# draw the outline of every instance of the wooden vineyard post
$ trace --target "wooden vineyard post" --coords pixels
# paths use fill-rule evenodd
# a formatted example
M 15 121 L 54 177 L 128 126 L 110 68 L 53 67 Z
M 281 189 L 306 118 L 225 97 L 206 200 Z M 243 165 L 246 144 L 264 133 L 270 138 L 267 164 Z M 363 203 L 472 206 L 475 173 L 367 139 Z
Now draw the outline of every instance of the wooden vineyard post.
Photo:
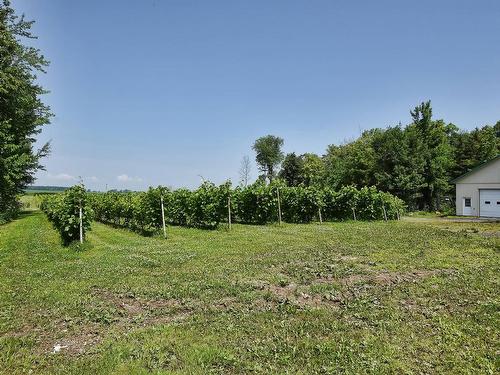
M 161 196 L 161 203 L 162 221 L 164 237 L 165 239 L 167 238 L 166 229 L 165 221 L 164 208 L 163 196 Z
M 80 239 L 80 243 L 83 244 L 83 219 L 82 204 L 80 199 L 79 210 L 79 229 Z
M 385 205 L 382 205 L 383 211 L 384 219 L 387 223 L 387 216 L 386 212 Z
M 230 231 L 231 229 L 231 197 L 229 194 L 228 199 L 228 225 Z
M 356 213 L 354 207 L 352 207 L 353 217 L 355 222 L 357 220 L 356 217 Z
M 279 221 L 279 225 L 283 224 L 282 223 L 282 219 L 281 208 L 280 199 L 279 188 L 277 188 L 277 192 L 278 206 Z
M 320 208 L 319 206 L 318 211 L 320 224 L 322 224 L 323 221 L 322 220 L 321 206 Z

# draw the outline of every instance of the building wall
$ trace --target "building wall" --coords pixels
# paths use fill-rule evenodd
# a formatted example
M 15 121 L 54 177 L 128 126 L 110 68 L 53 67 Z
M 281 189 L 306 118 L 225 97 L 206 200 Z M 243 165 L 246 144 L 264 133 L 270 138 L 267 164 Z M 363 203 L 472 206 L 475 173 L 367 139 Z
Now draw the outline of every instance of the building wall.
M 458 183 L 462 184 L 467 183 L 478 183 L 482 184 L 487 183 L 500 184 L 500 158 L 498 158 L 483 167 L 460 179 Z
M 498 158 L 483 167 L 460 179 L 456 184 L 456 215 L 463 215 L 463 197 L 471 197 L 472 215 L 475 216 L 479 216 L 479 189 L 500 189 L 500 158 Z
M 500 182 L 496 183 L 464 183 L 460 182 L 456 184 L 456 215 L 463 215 L 463 197 L 471 197 L 472 215 L 475 216 L 479 216 L 479 189 L 500 189 Z

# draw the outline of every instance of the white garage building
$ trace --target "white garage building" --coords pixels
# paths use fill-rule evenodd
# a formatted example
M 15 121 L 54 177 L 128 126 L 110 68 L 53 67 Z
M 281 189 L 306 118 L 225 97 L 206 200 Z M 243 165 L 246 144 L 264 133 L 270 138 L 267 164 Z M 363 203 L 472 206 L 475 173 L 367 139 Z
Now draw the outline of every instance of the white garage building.
M 497 157 L 478 166 L 467 173 L 453 180 L 456 185 L 456 214 L 466 216 L 496 217 L 500 217 L 500 154 Z

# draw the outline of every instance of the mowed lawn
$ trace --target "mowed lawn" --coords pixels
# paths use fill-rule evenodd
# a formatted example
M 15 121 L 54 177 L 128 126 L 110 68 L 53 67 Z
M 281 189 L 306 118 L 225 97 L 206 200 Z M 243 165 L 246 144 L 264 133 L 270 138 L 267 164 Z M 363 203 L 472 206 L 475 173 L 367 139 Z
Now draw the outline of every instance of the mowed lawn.
M 500 251 L 499 224 L 408 222 L 356 222 L 298 225 L 234 226 L 230 232 L 225 229 L 214 231 L 169 227 L 167 241 L 160 237 L 143 237 L 131 232 L 95 223 L 83 250 L 62 247 L 58 236 L 41 212 L 32 212 L 0 228 L 0 371 L 4 373 L 100 374 L 161 373 L 169 374 L 244 373 L 336 374 L 341 373 L 413 373 L 497 373 L 500 369 Z

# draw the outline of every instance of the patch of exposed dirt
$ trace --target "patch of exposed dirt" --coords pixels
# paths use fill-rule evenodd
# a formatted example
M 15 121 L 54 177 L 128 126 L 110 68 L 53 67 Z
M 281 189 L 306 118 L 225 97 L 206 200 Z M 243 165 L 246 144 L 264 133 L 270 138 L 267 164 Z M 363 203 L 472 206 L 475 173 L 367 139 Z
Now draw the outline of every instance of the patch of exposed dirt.
M 146 326 L 158 324 L 163 324 L 180 321 L 186 319 L 192 312 L 192 307 L 187 304 L 175 299 L 149 299 L 129 294 L 119 293 L 119 294 L 103 289 L 94 289 L 94 295 L 98 296 L 103 301 L 117 310 L 115 325 L 125 327 L 136 326 Z
M 298 285 L 293 282 L 283 286 L 271 285 L 265 285 L 262 289 L 270 293 L 279 301 L 286 301 L 301 307 L 320 307 L 337 308 L 343 303 L 366 293 L 369 289 L 377 286 L 382 287 L 388 287 L 397 285 L 401 283 L 416 282 L 421 279 L 441 274 L 450 274 L 454 271 L 448 270 L 417 270 L 410 272 L 392 272 L 388 271 L 374 272 L 363 274 L 354 274 L 341 278 L 326 277 L 314 279 L 309 285 Z M 308 292 L 310 286 L 319 285 L 321 284 L 340 284 L 341 290 L 327 292 L 322 295 Z M 259 281 L 259 286 L 263 283 Z
M 418 270 L 410 272 L 390 272 L 386 271 L 378 273 L 372 276 L 370 280 L 379 285 L 388 285 L 399 284 L 403 282 L 416 282 L 421 279 L 436 275 L 441 273 L 443 271 L 437 270 Z
M 342 255 L 337 258 L 337 259 L 341 261 L 350 262 L 357 261 L 360 259 L 356 256 L 344 255 Z
M 325 306 L 332 307 L 337 307 L 341 300 L 340 298 L 333 298 L 321 295 L 307 293 L 306 288 L 293 283 L 283 286 L 269 285 L 264 289 L 270 293 L 280 302 L 286 302 L 291 303 L 300 307 L 311 307 L 315 308 Z
M 442 274 L 451 274 L 453 270 L 417 270 L 409 272 L 394 272 L 388 271 L 372 272 L 365 274 L 354 274 L 338 279 L 319 279 L 314 282 L 317 283 L 331 283 L 338 282 L 343 286 L 348 287 L 359 284 L 373 284 L 382 286 L 395 285 L 405 282 L 416 282 L 420 279 Z
M 55 354 L 59 352 L 71 355 L 82 355 L 101 342 L 106 332 L 100 324 L 90 323 L 74 325 L 65 321 L 58 321 L 50 332 L 39 336 L 37 352 Z
M 58 353 L 75 356 L 85 354 L 101 342 L 106 335 L 111 332 L 122 332 L 143 327 L 179 322 L 189 317 L 192 312 L 192 308 L 174 299 L 161 300 L 151 299 L 124 294 L 114 293 L 108 290 L 95 288 L 92 293 L 99 303 L 102 303 L 113 311 L 112 316 L 108 322 L 98 322 L 87 319 L 74 321 L 68 318 L 59 320 L 42 327 L 35 324 L 27 324 L 20 329 L 6 335 L 13 337 L 33 337 L 36 343 L 35 351 L 39 353 L 54 354 Z

